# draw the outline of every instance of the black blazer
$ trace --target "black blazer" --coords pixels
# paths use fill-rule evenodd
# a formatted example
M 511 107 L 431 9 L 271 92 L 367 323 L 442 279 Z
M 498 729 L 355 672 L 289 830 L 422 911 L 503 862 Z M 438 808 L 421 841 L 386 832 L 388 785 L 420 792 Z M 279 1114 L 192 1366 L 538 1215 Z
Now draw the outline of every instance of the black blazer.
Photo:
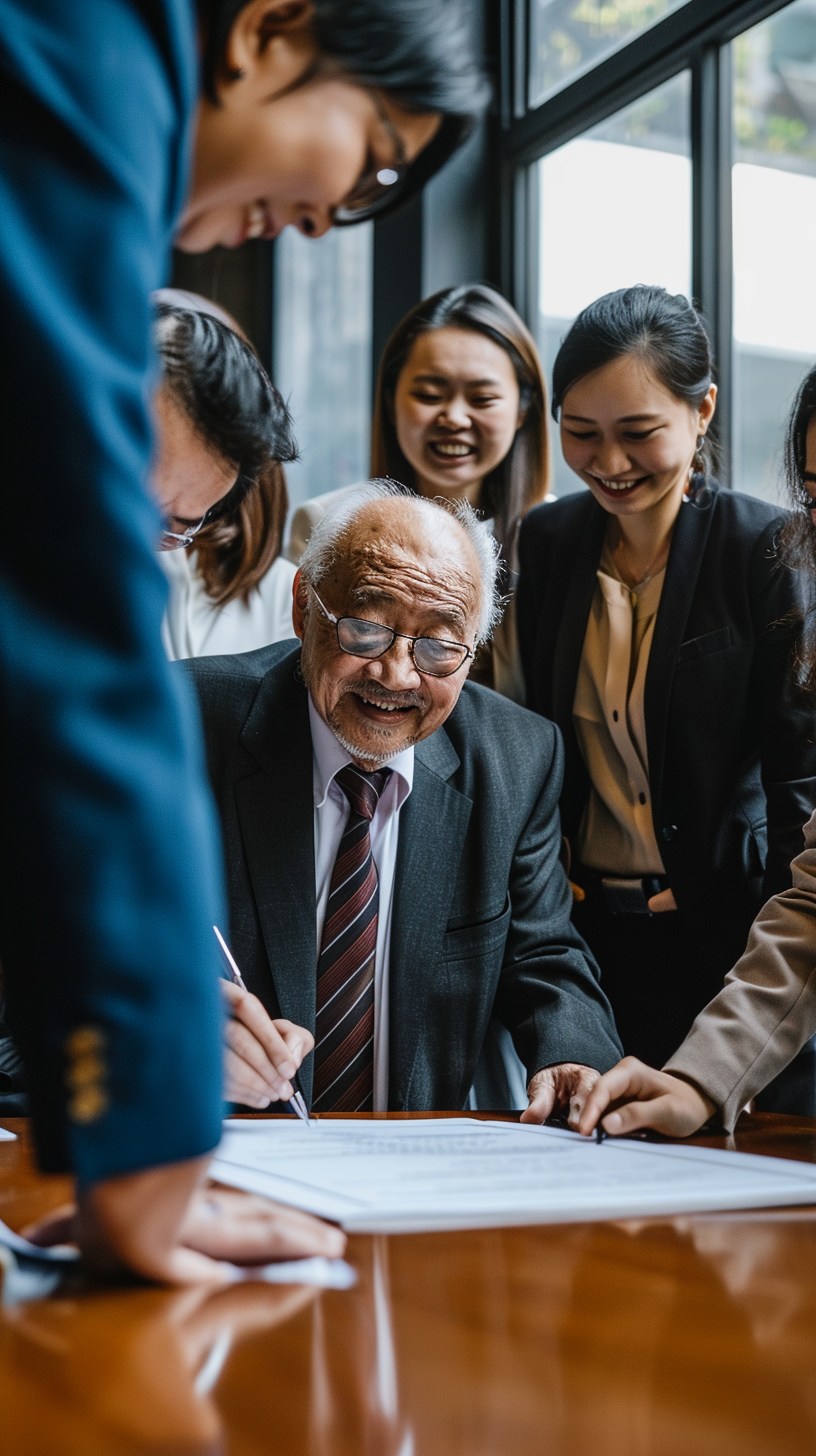
M 455 1110 L 465 1103 L 491 1014 L 507 1025 L 529 1073 L 563 1060 L 583 1062 L 604 1071 L 621 1055 L 611 1012 L 598 983 L 596 966 L 570 921 L 571 892 L 559 861 L 562 749 L 554 726 L 487 690 L 468 684 L 446 725 L 416 747 L 413 790 L 401 812 L 389 968 L 390 1079 L 389 1106 L 397 1110 Z M 223 828 L 233 949 L 249 989 L 259 996 L 269 1012 L 315 1030 L 316 962 L 313 765 L 306 690 L 294 675 L 300 652 L 280 643 L 247 654 L 196 659 L 184 664 L 199 692 L 209 769 Z M 309 1058 L 301 1075 L 307 1102 L 311 1093 L 312 1065 Z
M 770 505 L 714 486 L 682 505 L 674 530 L 646 677 L 644 705 L 655 830 L 668 877 L 679 906 L 731 917 L 744 933 L 763 901 L 791 884 L 790 862 L 802 849 L 802 827 L 816 803 L 816 753 L 813 714 L 793 680 L 791 661 L 796 625 L 784 619 L 798 601 L 797 577 L 775 560 L 774 545 L 784 517 Z M 589 782 L 572 723 L 572 708 L 581 653 L 608 516 L 587 491 L 530 511 L 522 526 L 517 607 L 519 639 L 530 707 L 558 723 L 565 741 L 565 780 L 561 803 L 564 833 L 573 839 L 588 796 Z

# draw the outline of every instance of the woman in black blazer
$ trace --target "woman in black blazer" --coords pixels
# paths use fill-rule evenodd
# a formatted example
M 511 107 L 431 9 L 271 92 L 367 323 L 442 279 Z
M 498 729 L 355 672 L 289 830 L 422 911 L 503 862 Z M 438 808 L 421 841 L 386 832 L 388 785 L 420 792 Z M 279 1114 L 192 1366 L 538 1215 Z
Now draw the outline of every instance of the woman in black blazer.
M 590 490 L 532 510 L 521 531 L 518 628 L 529 706 L 558 723 L 567 749 L 561 815 L 576 896 L 574 919 L 598 959 L 626 1052 L 659 1067 L 671 1054 L 743 950 L 752 919 L 767 898 L 790 884 L 790 861 L 802 848 L 802 826 L 816 802 L 816 751 L 812 713 L 794 681 L 792 663 L 799 589 L 794 575 L 776 561 L 776 541 L 784 516 L 769 504 L 721 489 L 711 477 L 706 436 L 717 403 L 709 344 L 702 322 L 686 299 L 641 286 L 608 295 L 580 314 L 562 345 L 554 368 L 553 413 L 560 421 L 564 456 Z

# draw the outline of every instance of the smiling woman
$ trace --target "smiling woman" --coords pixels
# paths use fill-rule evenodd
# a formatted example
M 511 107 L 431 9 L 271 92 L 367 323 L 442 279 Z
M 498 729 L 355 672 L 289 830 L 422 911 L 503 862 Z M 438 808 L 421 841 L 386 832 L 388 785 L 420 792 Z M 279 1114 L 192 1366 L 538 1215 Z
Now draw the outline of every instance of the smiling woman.
M 320 0 L 199 0 L 203 45 L 205 92 L 199 106 L 193 185 L 177 238 L 178 247 L 193 253 L 219 244 L 234 247 L 251 237 L 273 238 L 289 223 L 310 236 L 382 214 L 417 191 L 463 141 L 490 92 L 473 55 L 465 0 L 358 0 L 353 4 Z
M 559 418 L 564 458 L 590 490 L 531 513 L 521 529 L 518 601 L 519 635 L 530 706 L 559 723 L 565 738 L 566 764 L 561 820 L 571 848 L 576 923 L 598 959 L 626 1052 L 658 1066 L 670 1055 L 738 958 L 755 912 L 769 895 L 790 885 L 790 860 L 800 849 L 800 827 L 816 799 L 816 762 L 810 712 L 792 677 L 797 582 L 777 564 L 776 549 L 784 518 L 769 505 L 719 488 L 712 476 L 708 431 L 717 405 L 712 356 L 703 322 L 687 299 L 659 288 L 637 287 L 606 295 L 581 313 L 558 351 L 553 378 L 553 412 Z
M 441 290 L 410 311 L 389 338 L 380 363 L 372 437 L 372 474 L 394 478 L 422 497 L 464 501 L 474 507 L 501 548 L 503 591 L 510 601 L 489 645 L 481 651 L 470 676 L 520 702 L 524 696 L 517 651 L 512 594 L 516 578 L 516 547 L 519 524 L 526 511 L 546 497 L 549 481 L 546 391 L 535 342 L 519 316 L 500 294 L 486 285 L 475 284 Z M 342 492 L 332 492 L 308 502 L 294 514 L 289 555 L 297 561 L 318 519 L 341 498 Z

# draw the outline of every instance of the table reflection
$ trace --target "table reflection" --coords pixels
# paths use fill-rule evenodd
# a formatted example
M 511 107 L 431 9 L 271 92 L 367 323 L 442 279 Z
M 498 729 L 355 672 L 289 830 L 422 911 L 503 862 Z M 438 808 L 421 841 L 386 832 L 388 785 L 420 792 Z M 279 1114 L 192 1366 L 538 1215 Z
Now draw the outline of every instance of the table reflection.
M 315 1298 L 316 1290 L 299 1286 L 273 1286 L 252 1282 L 211 1291 L 199 1288 L 175 1292 L 141 1288 L 91 1292 L 24 1304 L 4 1310 L 0 1319 L 0 1450 L 19 1456 L 40 1456 L 43 1452 L 87 1456 L 102 1452 L 125 1456 L 146 1450 L 206 1456 L 223 1451 L 224 1424 L 213 1394 L 228 1358 L 244 1340 L 288 1322 Z
M 338 1456 L 350 1450 L 362 1456 L 414 1456 L 412 1431 L 400 1417 L 397 1366 L 389 1271 L 389 1239 L 376 1235 L 354 1250 L 359 1285 L 345 1302 L 321 1300 L 313 1306 L 310 1372 L 309 1456 Z

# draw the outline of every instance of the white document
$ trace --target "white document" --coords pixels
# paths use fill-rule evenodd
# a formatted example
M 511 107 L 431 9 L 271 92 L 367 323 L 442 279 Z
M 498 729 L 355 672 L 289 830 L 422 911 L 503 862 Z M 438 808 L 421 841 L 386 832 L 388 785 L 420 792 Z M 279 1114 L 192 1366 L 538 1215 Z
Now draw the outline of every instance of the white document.
M 17 1135 L 7 1129 L 0 1127 L 0 1141 L 16 1140 Z
M 816 1166 L 786 1160 L 684 1146 L 609 1139 L 600 1144 L 566 1131 L 525 1125 L 458 1119 L 371 1121 L 340 1120 L 314 1121 L 308 1126 L 291 1120 L 235 1121 L 224 1123 L 224 1136 L 210 1170 L 212 1178 L 333 1219 L 350 1231 L 375 1232 L 421 1231 L 560 1222 L 816 1203 Z

